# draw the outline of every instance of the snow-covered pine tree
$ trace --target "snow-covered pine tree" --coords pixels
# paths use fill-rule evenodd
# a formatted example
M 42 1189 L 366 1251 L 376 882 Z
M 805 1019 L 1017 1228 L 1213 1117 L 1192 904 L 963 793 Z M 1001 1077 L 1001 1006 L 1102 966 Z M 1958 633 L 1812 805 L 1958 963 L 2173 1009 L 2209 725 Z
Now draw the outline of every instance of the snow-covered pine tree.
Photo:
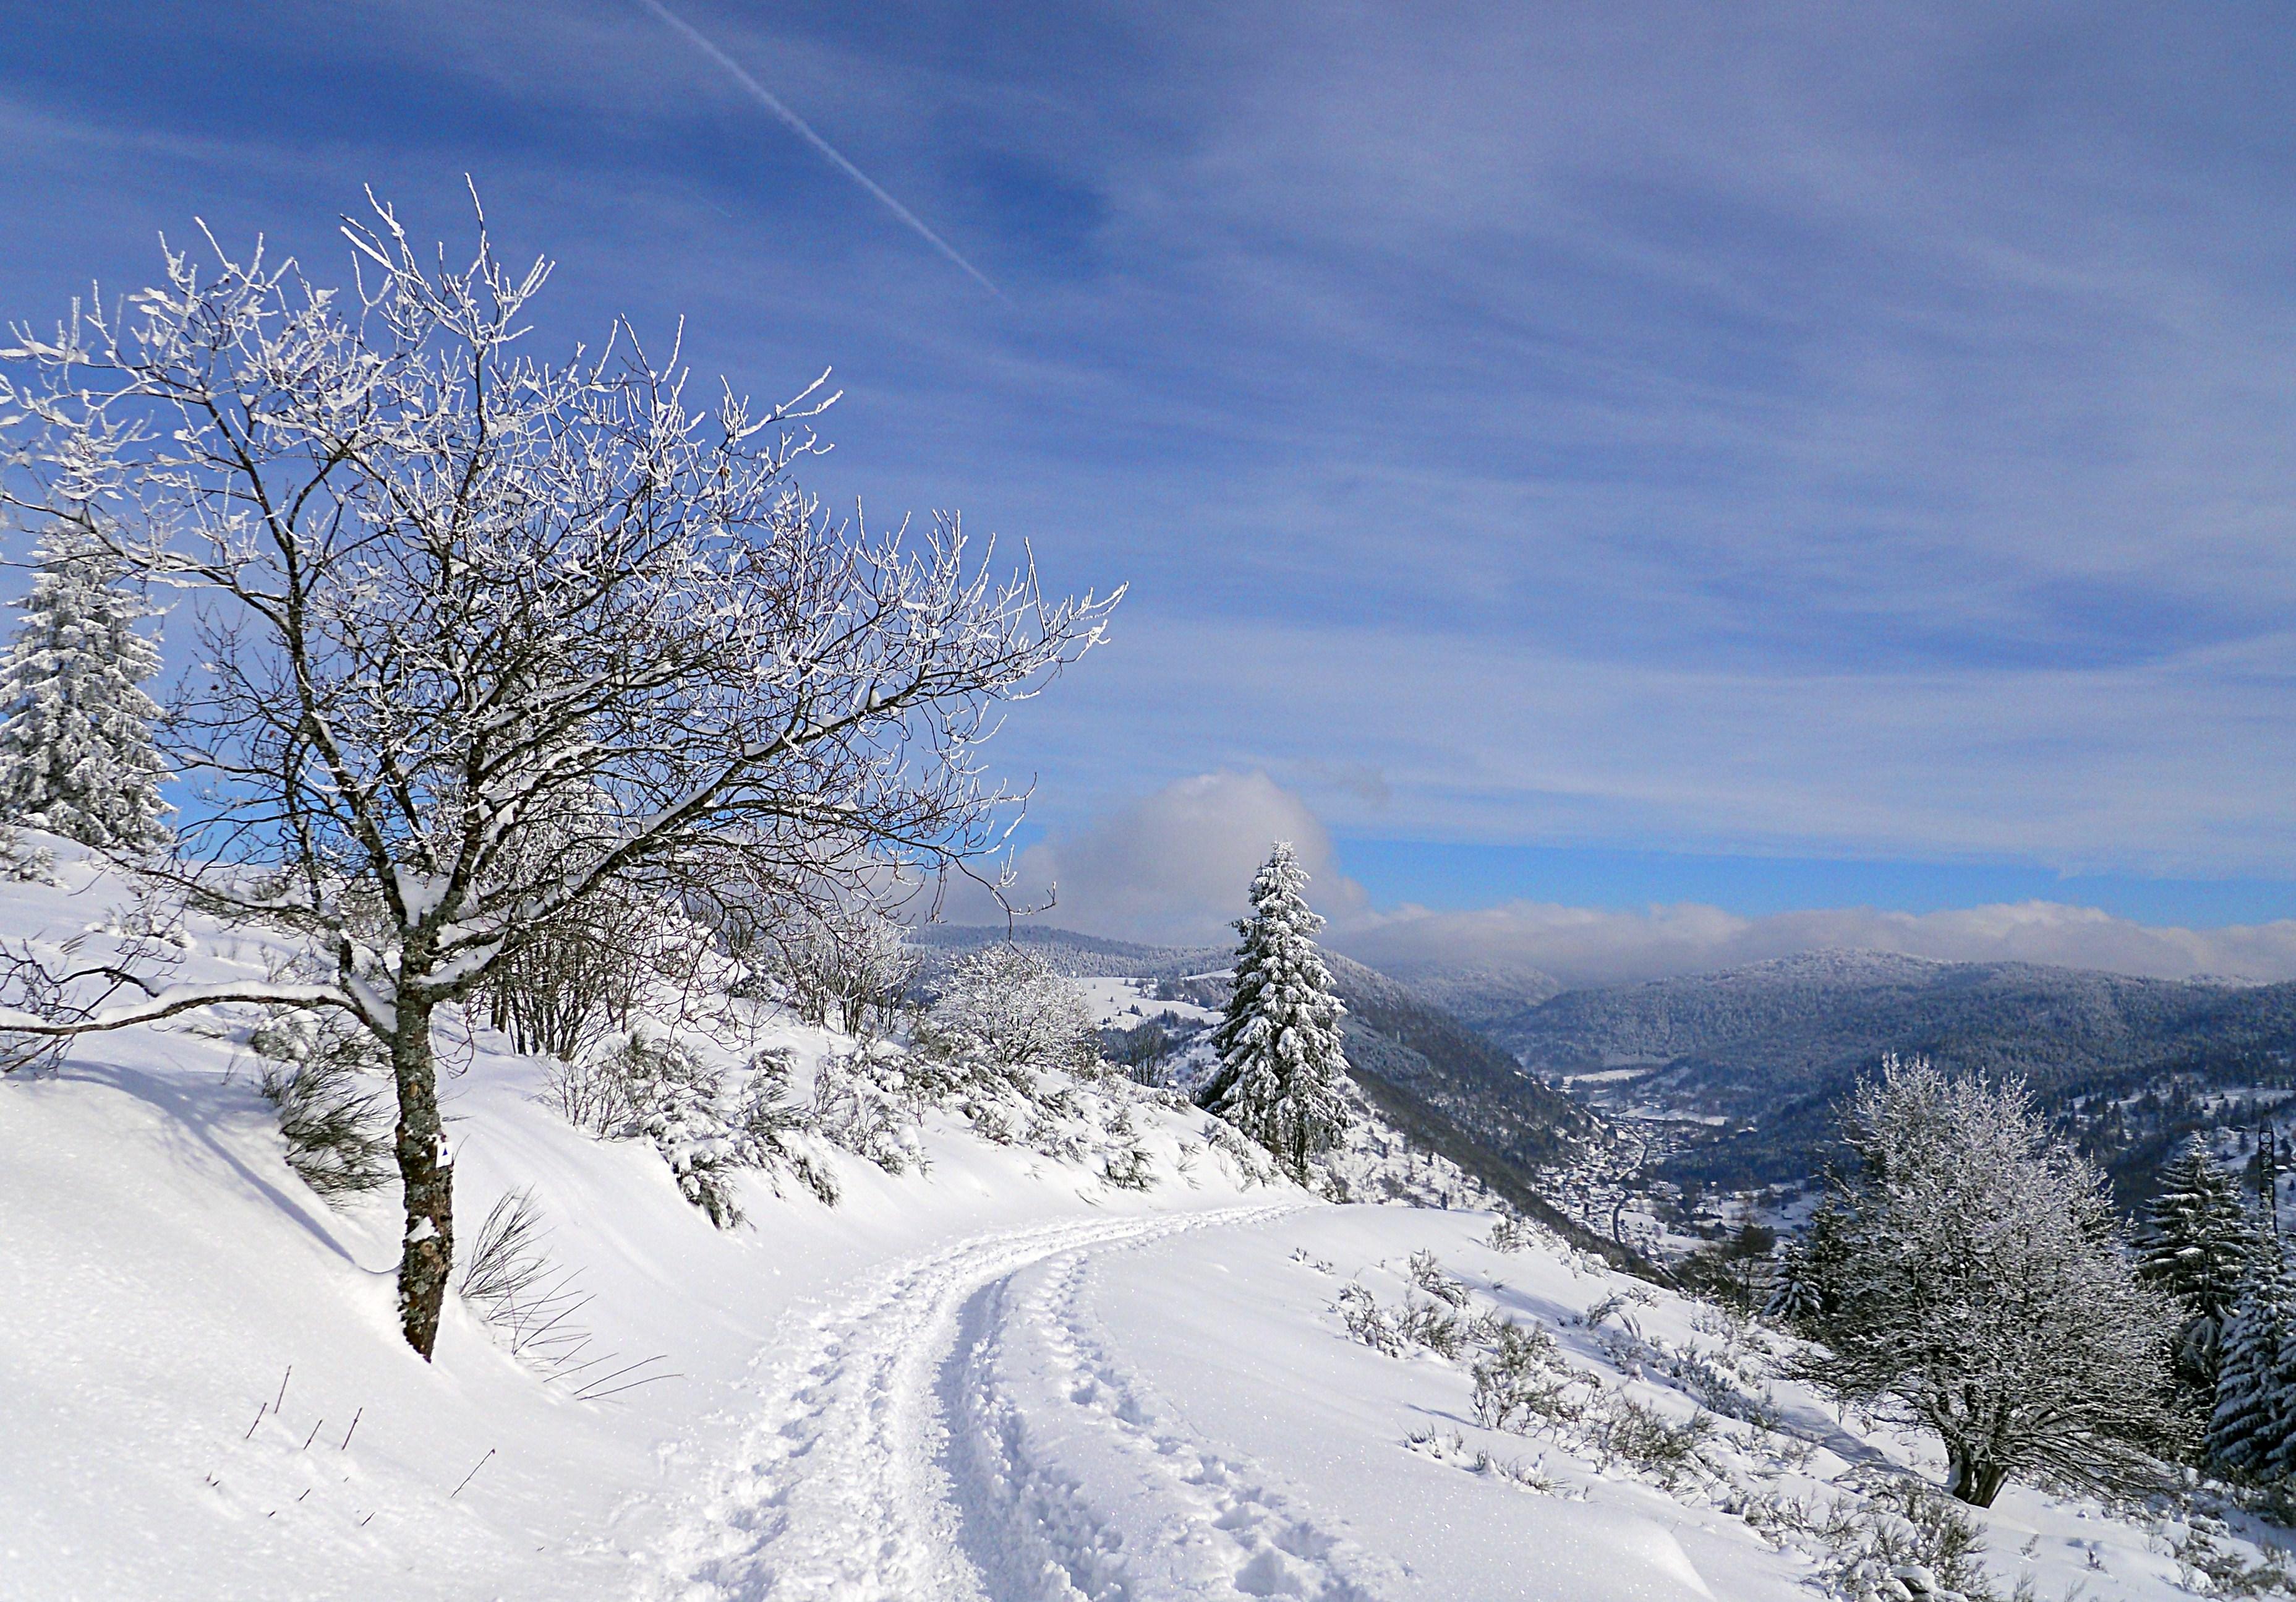
M 2259 1257 L 2225 1326 L 2219 1350 L 2215 1406 L 2205 1439 L 2208 1457 L 2218 1468 L 2236 1474 L 2264 1475 L 2288 1459 L 2292 1423 L 2296 1423 L 2296 1285 L 2276 1253 Z
M 1307 1182 L 1309 1158 L 1335 1146 L 1352 1120 L 1341 1084 L 1348 1068 L 1339 1024 L 1344 1012 L 1313 937 L 1324 924 L 1303 898 L 1308 879 L 1290 842 L 1278 842 L 1250 886 L 1253 916 L 1235 924 L 1242 939 L 1231 999 L 1212 1039 L 1221 1065 L 1202 1088 L 1199 1101 L 1265 1147 L 1301 1183 Z
M 2195 1134 L 2161 1173 L 2159 1192 L 2147 1207 L 2138 1242 L 2138 1273 L 2143 1279 L 2175 1298 L 2184 1313 L 2176 1355 L 2178 1386 L 2205 1409 L 2212 1405 L 2218 1381 L 2219 1347 L 2223 1331 L 2263 1245 L 2237 1177 L 2213 1161 L 2205 1135 Z
M 161 710 L 140 686 L 160 668 L 158 647 L 135 628 L 153 611 L 123 585 L 126 569 L 71 518 L 56 518 L 46 526 L 37 546 L 37 577 L 20 605 L 26 614 L 0 667 L 0 817 L 104 849 L 144 850 L 165 842 L 167 807 L 157 788 L 173 776 L 153 743 L 152 725 Z

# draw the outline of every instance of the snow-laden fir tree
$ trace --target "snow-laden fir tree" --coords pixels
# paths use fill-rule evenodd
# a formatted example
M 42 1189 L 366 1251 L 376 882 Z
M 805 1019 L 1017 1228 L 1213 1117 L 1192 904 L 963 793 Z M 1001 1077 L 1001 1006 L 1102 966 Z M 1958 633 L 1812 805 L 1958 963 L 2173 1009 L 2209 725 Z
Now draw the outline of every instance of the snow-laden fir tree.
M 47 524 L 37 548 L 37 574 L 29 595 L 18 604 L 24 612 L 0 672 L 0 817 L 107 850 L 144 850 L 168 838 L 159 786 L 172 776 L 154 745 L 152 725 L 161 710 L 141 686 L 160 670 L 160 651 L 136 627 L 153 610 L 126 586 L 126 563 L 104 551 L 80 522 L 60 517 Z
M 2206 1435 L 2207 1456 L 2218 1469 L 2239 1475 L 2265 1477 L 2296 1467 L 2290 1438 L 2296 1428 L 2296 1285 L 2276 1253 L 2260 1253 L 2225 1325 L 2219 1347 L 2215 1404 Z
M 2160 1190 L 2149 1204 L 2138 1239 L 2138 1273 L 2144 1280 L 2174 1298 L 2185 1313 L 2177 1349 L 2177 1380 L 2185 1393 L 2207 1409 L 2216 1393 L 2221 1334 L 2263 1245 L 2237 1177 L 2217 1163 L 2210 1154 L 2205 1136 L 2196 1133 L 2160 1175 Z
M 1348 1068 L 1340 1028 L 1344 1011 L 1314 939 L 1324 921 L 1310 910 L 1303 895 L 1308 879 L 1290 842 L 1277 842 L 1250 886 L 1251 916 L 1235 925 L 1242 937 L 1231 999 L 1212 1039 L 1221 1064 L 1201 1091 L 1199 1101 L 1271 1152 L 1297 1181 L 1307 1182 L 1309 1158 L 1335 1146 L 1352 1120 L 1341 1088 Z
M 2157 1455 L 2176 1446 L 2183 1427 L 2167 1405 L 2177 1309 L 2135 1277 L 2096 1170 L 2053 1138 L 2024 1089 L 1949 1077 L 1922 1059 L 1890 1059 L 1856 1092 L 1842 1130 L 1857 1167 L 1836 1181 L 1823 1221 L 1824 1251 L 1807 1252 L 1804 1262 L 1820 1272 L 1812 1333 L 1825 1344 L 1807 1361 L 1809 1376 L 1840 1395 L 1934 1433 L 1946 1449 L 1953 1495 L 1988 1507 L 2011 1477 L 2125 1492 L 2158 1487 Z

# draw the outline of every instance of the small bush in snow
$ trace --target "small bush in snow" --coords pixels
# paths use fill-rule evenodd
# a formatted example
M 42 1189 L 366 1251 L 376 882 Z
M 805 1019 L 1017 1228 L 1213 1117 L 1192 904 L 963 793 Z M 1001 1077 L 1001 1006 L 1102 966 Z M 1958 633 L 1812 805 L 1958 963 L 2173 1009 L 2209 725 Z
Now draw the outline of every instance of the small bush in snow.
M 1408 1261 L 1409 1277 L 1413 1284 L 1438 1300 L 1454 1308 L 1464 1308 L 1469 1303 L 1469 1293 L 1464 1284 L 1447 1273 L 1431 1250 L 1421 1249 L 1412 1254 Z
M 1538 1469 L 1518 1459 L 1500 1458 L 1486 1450 L 1469 1448 L 1463 1435 L 1455 1431 L 1446 1434 L 1426 1429 L 1411 1432 L 1404 1442 L 1406 1448 L 1442 1462 L 1454 1464 L 1470 1472 L 1500 1480 L 1535 1495 L 1562 1495 L 1563 1486 Z
M 1714 1416 L 1702 1409 L 1682 1423 L 1671 1422 L 1653 1408 L 1615 1393 L 1606 1393 L 1589 1417 L 1588 1439 L 1607 1466 L 1623 1462 L 1661 1489 L 1672 1491 L 1686 1479 L 1713 1472 L 1705 1450 L 1714 1435 Z
M 1496 1220 L 1489 1233 L 1487 1244 L 1493 1251 L 1511 1254 L 1524 1250 L 1546 1238 L 1546 1232 L 1513 1214 L 1504 1214 Z
M 1586 1383 L 1562 1364 L 1553 1335 L 1539 1326 L 1524 1327 L 1510 1322 L 1500 1325 L 1493 1349 L 1472 1367 L 1474 1408 L 1478 1421 L 1486 1427 L 1506 1430 L 1576 1422 L 1584 1408 L 1572 1393 Z
M 298 1010 L 275 1015 L 250 1032 L 249 1045 L 263 1061 L 258 1089 L 277 1110 L 288 1164 L 316 1193 L 331 1199 L 371 1192 L 386 1187 L 394 1176 L 393 1154 L 380 1076 L 383 1064 L 373 1038 L 340 1022 L 333 1015 Z
M 647 1139 L 668 1163 L 682 1195 L 721 1228 L 733 1228 L 744 1220 L 735 1194 L 735 1176 L 742 1171 L 762 1171 L 775 1179 L 789 1172 L 826 1204 L 840 1198 L 834 1174 L 810 1143 L 808 1123 L 787 1099 L 790 1061 L 783 1052 L 762 1052 L 745 1068 L 738 1094 L 729 1095 L 725 1075 L 677 1041 L 635 1033 L 578 1062 L 553 1066 L 545 1096 L 576 1127 L 598 1138 Z
M 1495 1326 L 1486 1318 L 1463 1318 L 1456 1309 L 1442 1302 L 1407 1300 L 1391 1309 L 1382 1306 L 1370 1290 L 1357 1282 L 1341 1288 L 1334 1306 L 1350 1336 L 1388 1355 L 1401 1357 L 1416 1347 L 1447 1360 L 1456 1359 L 1471 1344 L 1489 1338 Z
M 1998 1602 L 1982 1560 L 1983 1542 L 1979 1526 L 1954 1500 L 1923 1483 L 1895 1475 L 1866 1475 L 1854 1488 L 1863 1494 L 1840 1499 L 1816 1529 L 1829 1588 L 1855 1602 Z
M 615 1047 L 609 1062 L 625 1087 L 629 1112 L 628 1135 L 649 1138 L 672 1171 L 681 1193 L 721 1230 L 734 1228 L 744 1220 L 734 1195 L 734 1176 L 741 1168 L 761 1166 L 744 1147 L 741 1129 L 722 1106 L 722 1075 L 674 1040 L 652 1040 L 635 1033 Z
M 2186 1590 L 2207 1596 L 2241 1598 L 2296 1595 L 2296 1575 L 2285 1553 L 2265 1549 L 2253 1562 L 2231 1542 L 2231 1530 L 2221 1519 L 2197 1516 L 2191 1520 L 2187 1534 L 2169 1543 L 2169 1552 L 2178 1566 L 2178 1584 Z
M 619 1134 L 627 1122 L 628 1112 L 623 1082 L 609 1058 L 592 1056 L 571 1061 L 553 1062 L 545 1071 L 544 1100 L 577 1130 L 595 1138 L 611 1138 Z
M 0 826 L 0 877 L 13 882 L 52 885 L 56 884 L 54 851 L 48 847 L 28 848 L 14 827 Z
M 898 1175 L 927 1164 L 918 1124 L 920 1102 L 901 1060 L 866 1050 L 827 1058 L 817 1071 L 808 1127 L 828 1142 L 864 1158 L 886 1172 Z

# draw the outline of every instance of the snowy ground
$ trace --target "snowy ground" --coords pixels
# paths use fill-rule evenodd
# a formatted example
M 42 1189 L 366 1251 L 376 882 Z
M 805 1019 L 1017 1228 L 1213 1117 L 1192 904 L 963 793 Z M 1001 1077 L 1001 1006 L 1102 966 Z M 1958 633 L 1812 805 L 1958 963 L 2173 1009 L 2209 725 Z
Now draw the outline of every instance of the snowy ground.
M 583 1138 L 537 1101 L 540 1068 L 480 1034 L 450 1087 L 463 1218 L 530 1187 L 561 1265 L 579 1276 L 593 1351 L 659 1379 L 600 1400 L 510 1356 L 467 1309 L 451 1308 L 434 1366 L 402 1348 L 390 1313 L 398 1220 L 385 1201 L 329 1209 L 285 1167 L 273 1116 L 232 1041 L 182 1025 L 87 1043 L 56 1076 L 0 1081 L 0 1598 L 1567 1598 L 1817 1597 L 1829 1550 L 1809 1530 L 1857 1475 L 1938 1467 L 1910 1442 L 1855 1425 L 1776 1375 L 1774 1337 L 1530 1240 L 1496 1250 L 1487 1214 L 1327 1204 L 1292 1188 L 1254 1184 L 1194 1141 L 1201 1116 L 1160 1109 L 1146 1133 L 1159 1181 L 1145 1192 L 1111 1187 L 1097 1171 L 927 1121 L 929 1170 L 896 1176 L 842 1160 L 839 1207 L 748 1179 L 748 1227 L 721 1235 L 685 1202 L 651 1149 Z M 2019 1488 L 1980 1520 L 1997 1592 L 2029 1576 L 2043 1598 L 2178 1596 L 2180 1522 L 2120 1517 Z M 1574 1416 L 1529 1431 L 1481 1428 L 1472 1401 L 1473 1338 L 1449 1357 L 1410 1338 L 1370 1345 L 1348 1326 L 1392 1328 L 1414 1308 L 1490 1332 L 1500 1319 L 1546 1332 Z M 54 935 L 106 922 L 105 891 L 68 864 L 65 887 L 0 890 L 0 930 Z M 192 930 L 193 978 L 261 958 L 225 933 Z M 1660 1464 L 1617 1431 L 1707 1431 L 1686 1461 Z M 817 1056 L 828 1038 L 786 1030 L 784 1042 Z

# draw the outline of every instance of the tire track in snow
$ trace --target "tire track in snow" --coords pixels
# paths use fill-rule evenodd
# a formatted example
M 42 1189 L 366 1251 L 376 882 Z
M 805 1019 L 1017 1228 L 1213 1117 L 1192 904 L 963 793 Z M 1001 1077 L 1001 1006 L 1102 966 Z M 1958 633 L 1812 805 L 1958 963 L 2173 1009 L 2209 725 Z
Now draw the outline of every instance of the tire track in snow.
M 1263 1467 L 1218 1450 L 1190 1429 L 1118 1355 L 1086 1305 L 1090 1254 L 1074 1252 L 985 1286 L 967 1304 L 957 1349 L 943 1370 L 942 1398 L 949 1429 L 947 1463 L 964 1514 L 960 1537 L 997 1602 L 1148 1602 L 1152 1599 L 1293 1597 L 1328 1602 L 1373 1602 L 1408 1584 L 1401 1566 L 1359 1546 Z
M 968 1518 L 955 1497 L 978 1486 L 952 1484 L 937 1387 L 963 1311 L 975 1294 L 1050 1257 L 1152 1240 L 1186 1230 L 1263 1220 L 1293 1209 L 1280 1205 L 1128 1219 L 1076 1220 L 982 1235 L 876 1272 L 849 1298 L 816 1314 L 793 1350 L 760 1384 L 767 1402 L 696 1515 L 670 1533 L 659 1555 L 661 1572 L 652 1594 L 693 1602 L 1005 1602 L 1003 1591 L 987 1590 L 960 1537 Z

